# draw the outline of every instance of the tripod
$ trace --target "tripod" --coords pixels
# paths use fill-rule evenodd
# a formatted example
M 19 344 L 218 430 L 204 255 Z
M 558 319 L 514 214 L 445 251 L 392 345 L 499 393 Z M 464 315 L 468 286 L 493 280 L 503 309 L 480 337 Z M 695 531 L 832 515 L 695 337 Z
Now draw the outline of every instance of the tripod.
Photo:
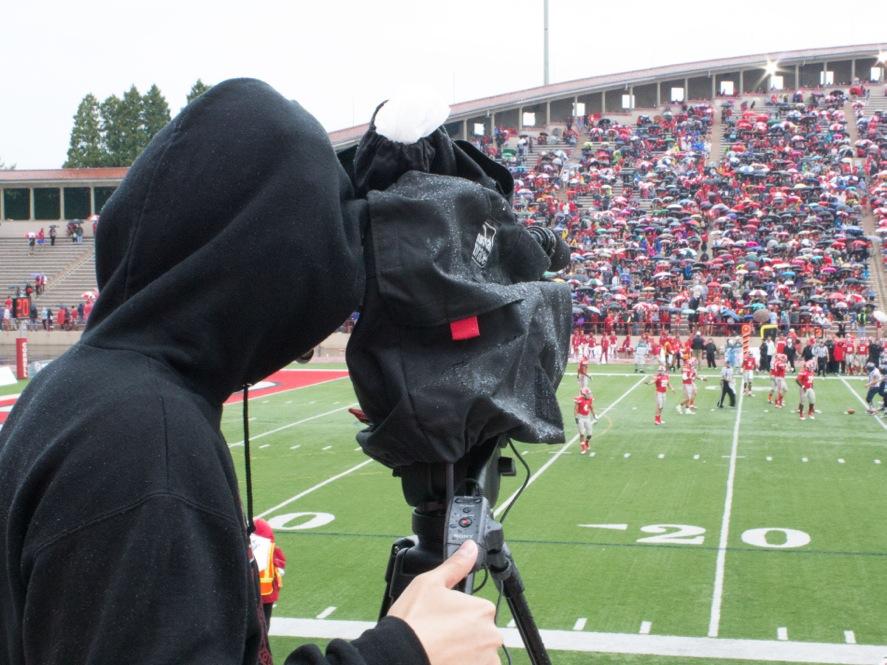
M 523 582 L 505 541 L 502 525 L 494 519 L 490 506 L 498 498 L 499 482 L 501 475 L 514 475 L 513 460 L 500 456 L 500 448 L 507 444 L 504 438 L 498 438 L 478 447 L 466 458 L 454 465 L 417 464 L 398 470 L 407 502 L 413 506 L 412 527 L 415 535 L 399 539 L 393 544 L 385 575 L 386 587 L 380 610 L 380 618 L 386 615 L 391 605 L 415 577 L 436 567 L 466 539 L 471 537 L 478 543 L 479 554 L 475 570 L 485 566 L 499 591 L 506 600 L 533 665 L 550 665 L 550 660 L 524 595 Z M 473 590 L 473 572 L 456 588 L 467 593 Z

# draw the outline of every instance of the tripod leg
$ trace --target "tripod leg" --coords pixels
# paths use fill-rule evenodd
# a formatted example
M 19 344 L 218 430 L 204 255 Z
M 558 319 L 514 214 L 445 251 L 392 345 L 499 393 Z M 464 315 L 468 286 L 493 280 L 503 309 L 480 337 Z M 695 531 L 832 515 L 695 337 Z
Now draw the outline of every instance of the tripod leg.
M 525 597 L 523 584 L 518 571 L 512 560 L 509 556 L 507 569 L 498 573 L 491 571 L 497 586 L 505 598 L 527 651 L 532 665 L 551 665 L 550 659 Z

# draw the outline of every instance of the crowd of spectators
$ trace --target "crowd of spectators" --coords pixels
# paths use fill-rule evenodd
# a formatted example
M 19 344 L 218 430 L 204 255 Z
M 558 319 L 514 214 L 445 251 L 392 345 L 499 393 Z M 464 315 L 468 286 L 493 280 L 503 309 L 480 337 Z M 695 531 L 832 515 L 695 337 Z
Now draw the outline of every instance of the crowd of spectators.
M 658 334 L 698 329 L 705 335 L 737 335 L 742 324 L 775 326 L 783 335 L 794 329 L 803 339 L 818 334 L 825 338 L 866 335 L 866 327 L 883 323 L 873 316 L 875 294 L 869 287 L 871 242 L 862 230 L 862 217 L 869 205 L 882 236 L 887 234 L 887 124 L 879 113 L 866 117 L 863 99 L 851 103 L 861 138 L 852 145 L 843 91 L 775 97 L 762 104 L 725 102 L 718 110 L 708 104 L 682 105 L 655 115 L 640 115 L 632 125 L 595 117 L 569 123 L 565 133 L 581 142 L 576 150 L 548 151 L 537 143 L 532 161 L 525 138 L 512 151 L 504 141 L 488 146 L 510 167 L 516 179 L 515 210 L 529 223 L 548 225 L 563 235 L 572 247 L 572 262 L 562 276 L 573 287 L 575 325 L 590 334 Z M 712 160 L 708 140 L 716 111 L 720 114 L 725 152 L 721 160 Z

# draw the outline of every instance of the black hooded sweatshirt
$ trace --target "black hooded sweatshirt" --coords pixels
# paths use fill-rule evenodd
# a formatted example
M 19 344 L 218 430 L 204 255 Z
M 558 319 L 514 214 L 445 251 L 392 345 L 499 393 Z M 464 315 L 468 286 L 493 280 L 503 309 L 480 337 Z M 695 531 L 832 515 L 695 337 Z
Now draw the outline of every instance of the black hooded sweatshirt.
M 269 662 L 232 459 L 220 430 L 222 403 L 233 390 L 266 376 L 318 343 L 357 306 L 364 284 L 359 234 L 366 203 L 356 198 L 322 127 L 303 108 L 255 80 L 235 80 L 215 85 L 155 136 L 104 209 L 96 243 L 96 270 L 101 293 L 82 340 L 29 384 L 0 434 L 0 665 L 66 665 L 115 663 L 237 665 Z M 398 619 L 386 619 L 354 642 L 332 641 L 325 657 L 315 646 L 302 647 L 287 658 L 287 664 L 392 665 L 428 662 L 412 629 Z

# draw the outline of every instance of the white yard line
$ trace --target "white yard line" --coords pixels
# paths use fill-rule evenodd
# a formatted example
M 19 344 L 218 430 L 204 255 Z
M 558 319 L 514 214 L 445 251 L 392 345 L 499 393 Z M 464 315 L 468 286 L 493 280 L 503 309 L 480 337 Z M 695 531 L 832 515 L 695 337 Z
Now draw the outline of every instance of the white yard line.
M 329 478 L 313 486 L 294 496 L 271 508 L 255 516 L 256 517 L 262 518 L 295 501 L 333 482 L 358 470 L 371 463 L 374 460 L 368 459 L 342 472 Z
M 840 377 L 841 382 L 846 386 L 848 390 L 852 393 L 863 406 L 863 408 L 867 408 L 868 406 L 864 399 L 860 396 L 846 380 L 844 377 Z M 874 419 L 881 425 L 881 427 L 887 430 L 887 425 L 879 415 L 873 415 Z
M 567 451 L 568 447 L 579 439 L 577 434 L 563 445 L 540 469 L 530 476 L 526 486 L 527 488 L 531 485 L 560 457 Z M 601 419 L 613 408 L 626 397 L 648 377 L 642 377 L 602 412 L 599 417 Z M 513 502 L 520 492 L 520 487 L 493 511 L 494 517 L 498 517 Z
M 880 663 L 887 650 L 887 645 L 864 645 L 766 640 L 753 640 L 592 632 L 572 630 L 540 630 L 542 639 L 548 649 L 592 653 L 628 654 L 759 661 L 764 662 L 813 663 L 835 665 L 871 665 Z M 357 621 L 286 618 L 275 616 L 271 621 L 270 634 L 276 637 L 294 637 L 318 639 L 353 639 L 376 624 L 371 621 Z M 507 646 L 517 648 L 524 647 L 518 629 L 501 629 Z
M 258 399 L 271 397 L 295 391 L 303 390 L 350 378 L 347 375 L 325 380 L 303 386 L 299 386 L 295 387 L 278 390 L 270 393 L 260 393 L 249 397 L 250 402 Z M 243 402 L 241 401 L 226 404 L 226 406 L 233 407 Z M 345 371 L 343 370 L 321 370 L 326 372 L 339 371 Z M 307 370 L 280 370 L 283 371 L 290 371 L 294 372 Z M 261 388 L 257 390 L 268 390 L 271 388 Z M 242 394 L 242 391 L 237 392 Z
M 327 416 L 358 405 L 355 403 L 344 407 L 341 407 L 319 414 L 290 423 L 272 430 L 267 431 L 259 434 L 250 436 L 250 441 L 252 442 L 261 438 L 310 421 Z M 241 441 L 227 445 L 230 448 L 243 445 L 245 441 L 241 440 Z
M 729 527 L 732 510 L 733 492 L 736 470 L 740 426 L 743 401 L 743 392 L 739 393 L 736 409 L 736 417 L 733 430 L 733 434 L 724 506 L 717 557 L 708 636 L 713 638 L 718 636 L 723 595 L 726 553 L 729 536 Z

